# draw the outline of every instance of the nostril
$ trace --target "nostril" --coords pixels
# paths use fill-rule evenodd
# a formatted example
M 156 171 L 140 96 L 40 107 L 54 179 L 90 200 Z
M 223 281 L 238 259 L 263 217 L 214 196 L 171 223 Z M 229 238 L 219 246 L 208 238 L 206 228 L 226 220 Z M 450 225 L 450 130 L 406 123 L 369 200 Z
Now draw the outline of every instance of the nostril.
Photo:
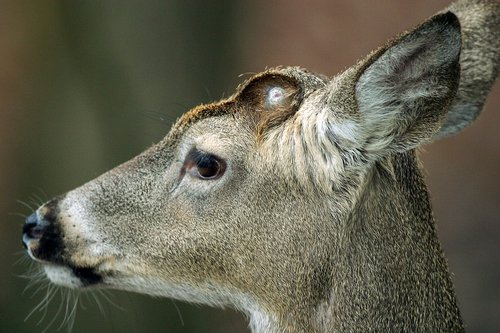
M 36 212 L 32 214 L 27 218 L 23 227 L 23 239 L 27 238 L 30 239 L 35 239 L 37 240 L 41 238 L 43 234 L 43 227 L 40 225 Z

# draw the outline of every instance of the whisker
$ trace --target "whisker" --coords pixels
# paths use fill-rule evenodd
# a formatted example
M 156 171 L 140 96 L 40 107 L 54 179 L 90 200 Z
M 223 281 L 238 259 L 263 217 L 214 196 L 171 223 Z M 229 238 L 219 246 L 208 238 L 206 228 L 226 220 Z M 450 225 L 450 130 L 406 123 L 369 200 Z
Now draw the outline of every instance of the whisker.
M 16 199 L 16 202 L 24 206 L 30 210 L 30 211 L 34 211 L 34 208 L 30 205 L 24 201 L 18 199 L 17 201 Z
M 46 295 L 31 311 L 25 318 L 24 321 L 25 322 L 36 312 L 46 304 L 48 297 L 49 299 L 50 289 L 50 285 L 46 285 L 46 291 L 47 289 Z
M 144 111 L 143 114 L 148 118 L 152 120 L 159 121 L 163 123 L 168 124 L 173 123 L 176 119 L 178 117 L 173 116 L 173 115 L 161 112 L 153 111 Z
M 18 276 L 21 278 L 28 279 L 30 280 L 28 282 L 22 293 L 24 294 L 24 293 L 32 287 L 37 284 L 41 284 L 40 285 L 37 289 L 43 288 L 42 287 L 46 284 L 43 284 L 45 276 L 44 276 L 43 272 L 39 271 L 37 273 L 34 268 L 30 268 L 26 274 Z M 39 291 L 35 291 L 35 293 L 37 292 Z
M 43 200 L 40 200 L 44 202 L 48 201 L 49 197 L 45 191 L 40 187 L 37 186 L 33 188 L 37 191 L 38 191 L 39 197 Z
M 23 213 L 17 212 L 9 212 L 8 215 L 11 216 L 15 216 L 23 218 L 23 220 L 27 218 L 28 216 L 28 215 Z
M 73 306 L 69 315 L 69 319 L 70 318 L 67 322 L 67 327 L 69 332 L 71 331 L 74 325 L 76 317 L 76 312 L 77 306 L 79 302 L 79 297 L 80 293 L 76 292 L 72 292 L 72 296 L 73 300 L 72 299 L 73 305 Z
M 240 78 L 247 76 L 252 76 L 258 73 L 254 72 L 244 72 L 238 75 L 239 79 Z
M 182 326 L 184 327 L 185 325 L 183 318 L 183 317 L 179 308 L 175 302 L 175 301 L 171 299 L 171 302 L 174 306 L 176 310 L 180 320 Z
M 42 290 L 45 285 L 46 284 L 41 284 L 33 293 L 30 298 L 32 299 Z M 33 285 L 38 282 L 36 280 L 33 284 Z M 48 287 L 49 286 L 51 285 L 47 283 Z
M 70 295 L 68 291 L 66 290 L 62 292 L 63 304 L 65 304 L 64 309 L 65 307 L 63 319 L 57 329 L 58 332 L 64 325 L 65 324 L 68 317 L 69 303 L 69 299 Z
M 95 291 L 97 292 L 110 304 L 116 308 L 122 311 L 126 311 L 126 309 L 120 306 L 114 302 L 112 301 L 110 297 L 112 297 L 110 293 L 109 297 L 108 295 L 104 290 L 98 289 Z
M 44 202 L 48 201 L 43 199 L 42 198 L 42 197 L 36 193 L 32 193 L 33 198 L 37 200 L 38 204 L 36 205 L 41 206 Z
M 41 272 L 35 272 L 32 268 L 26 275 L 27 278 L 29 278 L 28 274 L 32 274 L 30 279 L 23 291 L 23 294 L 32 287 L 36 285 L 36 284 L 40 284 L 33 294 L 32 294 L 30 298 L 33 298 L 34 295 L 39 292 L 40 289 L 47 285 L 47 284 L 42 282 L 44 282 L 44 277 Z
M 205 92 L 207 96 L 207 97 L 209 100 L 213 100 L 213 98 L 209 88 L 207 87 L 209 86 L 205 86 Z
M 91 294 L 91 292 L 84 292 L 82 293 L 81 293 L 85 298 L 84 298 L 82 297 L 80 302 L 79 303 L 80 308 L 84 309 L 82 310 L 87 310 L 87 308 L 84 303 L 84 301 L 85 299 L 89 302 L 90 302 L 90 298 L 89 294 Z
M 16 259 L 12 265 L 13 266 L 17 266 L 21 264 L 25 264 L 29 262 L 29 263 L 33 263 L 33 261 L 26 255 L 24 250 L 21 250 L 14 253 L 12 254 L 20 257 Z M 23 275 L 17 275 L 13 274 L 18 277 L 23 277 Z
M 53 317 L 52 319 L 46 327 L 42 332 L 43 333 L 47 332 L 47 331 L 52 325 L 61 312 L 63 305 L 63 296 L 61 292 L 61 303 L 60 301 L 58 309 L 56 313 Z
M 33 198 L 30 198 L 28 199 L 30 204 L 31 204 L 35 207 L 37 207 L 41 206 L 40 202 Z
M 49 289 L 50 296 L 47 299 L 43 308 L 43 313 L 40 319 L 37 323 L 36 326 L 39 326 L 45 318 L 48 312 L 48 308 L 51 301 L 57 293 L 57 288 L 54 287 L 54 286 L 50 286 L 52 287 Z
M 26 273 L 19 276 L 30 279 L 27 285 L 24 289 L 23 293 L 35 286 L 37 286 L 29 298 L 32 298 L 43 292 L 41 300 L 31 310 L 24 319 L 25 322 L 35 317 L 39 317 L 36 322 L 36 326 L 42 325 L 50 312 L 52 318 L 41 332 L 58 331 L 65 329 L 70 333 L 74 326 L 80 298 L 80 292 L 66 288 L 62 288 L 49 282 L 41 266 L 32 261 Z M 56 311 L 54 306 L 49 308 L 49 304 L 54 304 L 54 300 L 59 295 L 60 300 Z M 59 318 L 63 318 L 57 328 L 53 329 L 54 324 Z
M 99 310 L 102 315 L 105 315 L 105 311 L 102 305 L 102 304 L 96 294 L 92 292 L 91 294 L 90 292 L 90 294 L 93 298 L 97 305 Z

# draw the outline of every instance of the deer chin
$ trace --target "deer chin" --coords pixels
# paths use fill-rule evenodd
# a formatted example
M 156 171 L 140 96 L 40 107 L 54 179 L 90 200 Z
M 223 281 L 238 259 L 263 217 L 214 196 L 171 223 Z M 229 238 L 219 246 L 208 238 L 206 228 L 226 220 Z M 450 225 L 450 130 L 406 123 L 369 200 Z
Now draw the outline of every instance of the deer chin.
M 113 276 L 115 259 L 114 257 L 108 257 L 97 260 L 90 260 L 85 261 L 81 260 L 73 260 L 69 261 L 65 260 L 61 260 L 57 262 L 52 262 L 42 261 L 42 267 L 48 279 L 54 284 L 71 288 L 80 288 L 101 287 L 107 284 L 106 279 Z
M 89 284 L 89 278 L 82 279 L 80 275 L 79 277 L 72 268 L 66 266 L 53 264 L 44 264 L 43 267 L 45 273 L 48 279 L 53 283 L 57 285 L 74 289 L 82 288 Z M 86 274 L 86 276 L 90 276 L 92 274 Z
M 48 279 L 53 283 L 57 285 L 74 289 L 96 286 L 102 283 L 103 277 L 95 268 L 85 267 L 68 266 L 56 264 L 47 263 L 43 265 L 43 269 Z

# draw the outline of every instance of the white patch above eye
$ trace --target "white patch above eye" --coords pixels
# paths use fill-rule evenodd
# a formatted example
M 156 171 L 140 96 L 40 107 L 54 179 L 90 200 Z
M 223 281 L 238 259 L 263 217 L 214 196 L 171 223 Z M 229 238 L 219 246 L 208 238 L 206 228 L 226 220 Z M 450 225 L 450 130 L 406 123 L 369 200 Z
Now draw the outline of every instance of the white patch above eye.
M 267 106 L 272 107 L 280 105 L 285 101 L 286 97 L 286 92 L 284 88 L 275 86 L 276 87 L 270 87 L 267 94 L 266 101 Z

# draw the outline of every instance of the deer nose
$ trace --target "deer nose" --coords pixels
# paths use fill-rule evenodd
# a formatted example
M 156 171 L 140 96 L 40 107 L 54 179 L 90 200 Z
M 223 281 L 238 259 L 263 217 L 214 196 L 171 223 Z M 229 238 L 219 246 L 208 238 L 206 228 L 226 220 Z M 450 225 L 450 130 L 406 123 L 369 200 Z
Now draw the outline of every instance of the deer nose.
M 34 213 L 27 217 L 25 223 L 23 227 L 23 232 L 22 239 L 24 247 L 27 248 L 28 243 L 31 241 L 40 240 L 44 232 L 44 228 L 39 218 L 38 217 L 36 211 Z

